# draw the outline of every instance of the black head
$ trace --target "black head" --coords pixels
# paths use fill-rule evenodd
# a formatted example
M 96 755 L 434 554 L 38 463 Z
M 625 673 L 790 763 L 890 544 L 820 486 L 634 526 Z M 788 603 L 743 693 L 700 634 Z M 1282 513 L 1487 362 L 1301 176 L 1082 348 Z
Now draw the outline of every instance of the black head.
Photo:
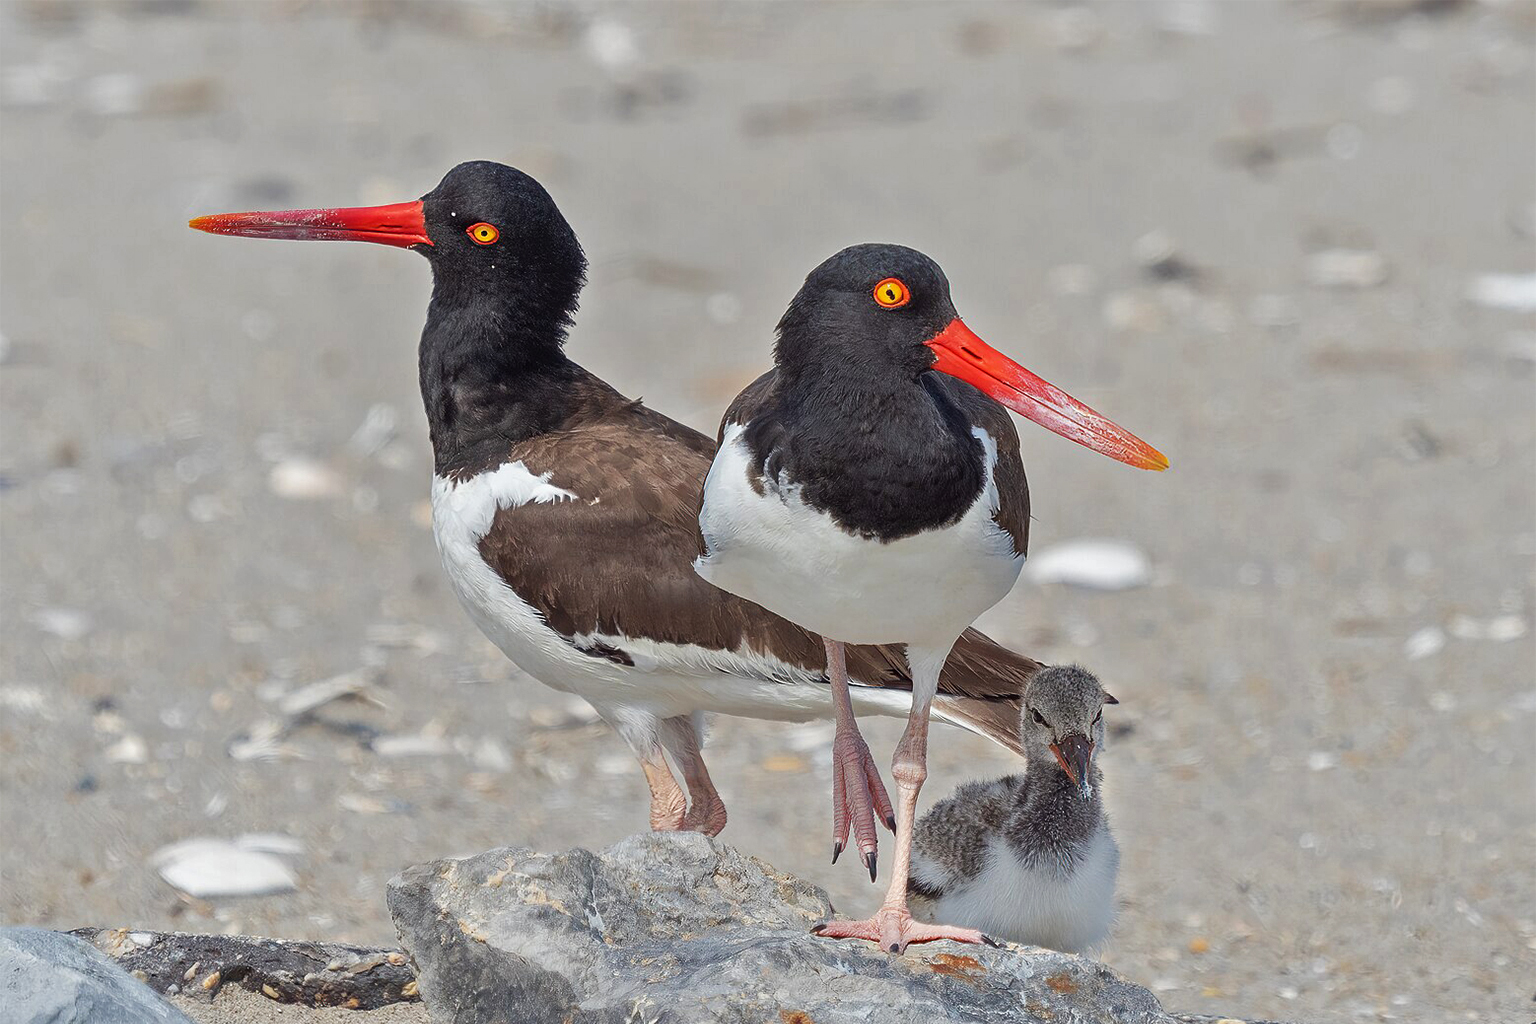
M 471 161 L 456 166 L 421 200 L 428 245 L 412 246 L 431 260 L 439 299 L 472 302 L 484 293 L 501 294 L 514 291 L 524 303 L 532 299 L 564 319 L 574 310 L 576 295 L 584 278 L 586 261 L 574 233 L 545 188 L 532 177 L 512 167 L 489 161 Z
M 810 273 L 778 324 L 777 364 L 791 378 L 797 371 L 820 365 L 855 365 L 863 376 L 884 370 L 913 380 L 934 366 L 935 354 L 925 346 L 956 318 L 947 278 L 937 263 L 923 253 L 901 245 L 866 243 L 841 250 Z
M 812 271 L 779 322 L 776 361 L 780 379 L 795 393 L 814 380 L 848 390 L 861 378 L 881 385 L 915 381 L 930 369 L 962 379 L 1005 406 L 1063 436 L 1138 468 L 1164 470 L 1169 462 L 1159 451 L 983 342 L 959 320 L 950 296 L 948 279 L 936 263 L 923 253 L 900 245 L 870 243 L 843 249 Z

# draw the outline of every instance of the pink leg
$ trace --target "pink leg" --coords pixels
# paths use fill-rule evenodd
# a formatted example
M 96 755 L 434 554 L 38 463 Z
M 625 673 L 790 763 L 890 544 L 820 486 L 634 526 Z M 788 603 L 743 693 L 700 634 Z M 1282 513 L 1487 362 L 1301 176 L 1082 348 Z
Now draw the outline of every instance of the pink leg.
M 833 863 L 837 860 L 846 845 L 851 828 L 872 882 L 876 877 L 878 840 L 874 817 L 877 811 L 888 828 L 895 831 L 895 818 L 890 800 L 868 747 L 861 734 L 853 713 L 846 669 L 844 644 L 824 638 L 829 679 L 833 689 L 836 730 L 833 748 Z
M 930 701 L 924 700 L 920 705 L 915 702 L 905 731 L 896 751 L 892 771 L 898 787 L 898 804 L 895 858 L 890 886 L 882 906 L 871 918 L 861 921 L 835 920 L 816 927 L 815 934 L 832 938 L 861 938 L 873 941 L 891 953 L 902 953 L 909 944 L 943 939 L 997 945 L 976 929 L 926 924 L 914 920 L 907 907 L 907 889 L 912 839 L 915 825 L 917 797 L 926 776 L 926 753 Z
M 653 760 L 642 759 L 641 764 L 649 786 L 651 795 L 650 816 L 650 826 L 653 831 L 675 831 L 683 828 L 686 806 L 686 800 L 682 789 L 676 781 L 658 749 Z
M 664 745 L 682 772 L 690 801 L 690 805 L 681 823 L 681 828 L 711 836 L 717 835 L 724 829 L 727 819 L 726 808 L 707 771 L 700 747 L 698 731 L 691 716 L 678 716 L 663 722 L 662 738 Z

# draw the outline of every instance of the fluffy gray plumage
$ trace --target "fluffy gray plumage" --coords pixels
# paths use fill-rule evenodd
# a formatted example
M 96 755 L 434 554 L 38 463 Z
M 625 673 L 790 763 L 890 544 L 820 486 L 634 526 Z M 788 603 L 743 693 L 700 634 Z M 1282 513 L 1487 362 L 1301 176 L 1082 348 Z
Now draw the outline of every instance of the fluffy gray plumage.
M 1097 755 L 1104 738 L 1102 705 L 1115 702 L 1094 675 L 1077 666 L 1055 666 L 1042 669 L 1026 685 L 1019 730 L 1027 761 L 1027 773 L 963 786 L 927 813 L 916 826 L 910 887 L 914 914 L 924 920 L 977 928 L 998 937 L 1077 953 L 1103 942 L 1114 916 L 1114 887 L 1120 854 L 1103 811 Z

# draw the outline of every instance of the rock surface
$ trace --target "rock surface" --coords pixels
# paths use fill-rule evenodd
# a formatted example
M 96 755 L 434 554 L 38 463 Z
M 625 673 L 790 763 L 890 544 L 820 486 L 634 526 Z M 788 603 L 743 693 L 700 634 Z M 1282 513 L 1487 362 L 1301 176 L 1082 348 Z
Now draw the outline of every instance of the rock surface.
M 192 1024 L 188 1018 L 89 944 L 68 935 L 33 927 L 0 927 L 0 1004 L 6 1024 L 95 1024 L 100 1021 L 115 1024 Z
M 418 964 L 420 992 L 438 1024 L 469 1024 L 514 1019 L 531 1024 L 670 1024 L 778 1021 L 788 1024 L 868 1022 L 873 1014 L 888 1023 L 1072 1021 L 1076 1024 L 1159 1024 L 1173 1021 L 1151 993 L 1089 959 L 1028 947 L 985 948 L 945 942 L 914 946 L 902 957 L 887 956 L 868 943 L 828 941 L 808 932 L 835 913 L 824 891 L 697 833 L 637 835 L 597 854 L 581 849 L 551 855 L 504 847 L 462 860 L 441 860 L 410 868 L 390 882 L 387 903 L 403 944 Z
M 238 986 L 278 1003 L 365 1010 L 416 1000 L 415 971 L 399 949 L 377 949 L 338 943 L 278 940 L 251 936 L 206 935 L 113 929 L 78 929 L 70 934 L 87 941 L 160 994 L 181 995 L 204 1002 L 211 1001 L 226 986 Z

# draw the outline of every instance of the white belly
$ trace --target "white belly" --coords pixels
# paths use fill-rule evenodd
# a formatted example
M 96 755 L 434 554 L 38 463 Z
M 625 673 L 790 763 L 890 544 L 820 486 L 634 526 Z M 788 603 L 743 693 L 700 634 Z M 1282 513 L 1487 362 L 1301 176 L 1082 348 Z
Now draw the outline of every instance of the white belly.
M 904 643 L 946 649 L 976 617 L 1008 594 L 1025 560 L 1014 552 L 1013 539 L 992 518 L 999 503 L 993 473 L 997 446 L 983 430 L 974 430 L 987 452 L 987 479 L 980 496 L 957 523 L 886 543 L 853 536 L 836 524 L 831 517 L 806 505 L 793 485 L 768 486 L 760 496 L 748 480 L 749 455 L 740 424 L 728 428 L 706 482 L 700 525 L 709 553 L 695 562 L 695 569 L 709 582 L 758 604 L 822 636 L 851 643 Z
M 1081 952 L 1097 947 L 1107 936 L 1115 914 L 1114 890 L 1119 860 L 1119 850 L 1107 826 L 1101 825 L 1084 857 L 1067 877 L 1025 865 L 1006 841 L 995 837 L 989 843 L 986 866 L 979 876 L 923 905 L 923 917 L 934 922 L 972 927 L 999 938 L 1070 952 Z M 921 865 L 914 865 L 915 872 L 926 874 Z

